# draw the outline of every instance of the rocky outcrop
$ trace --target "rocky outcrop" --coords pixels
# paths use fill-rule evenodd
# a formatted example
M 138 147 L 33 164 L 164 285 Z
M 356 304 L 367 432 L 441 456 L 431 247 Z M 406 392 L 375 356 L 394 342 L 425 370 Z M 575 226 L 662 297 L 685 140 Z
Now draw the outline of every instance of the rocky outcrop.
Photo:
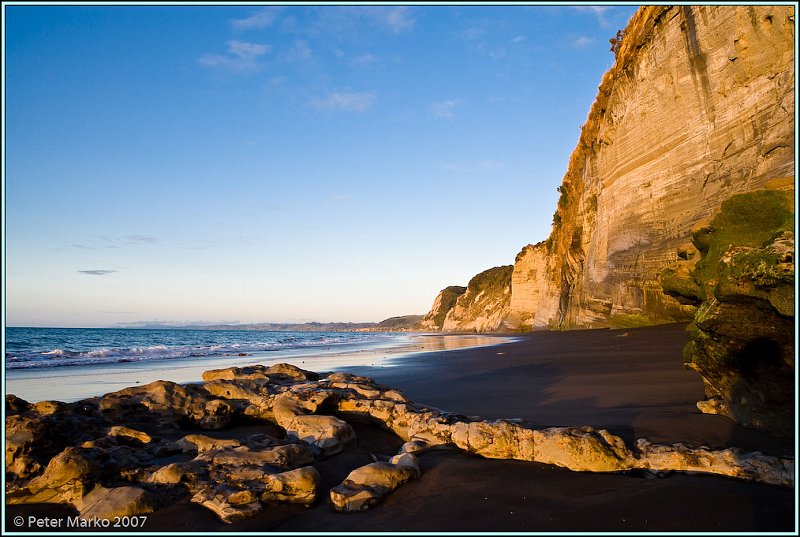
M 334 507 L 339 511 L 355 511 L 366 510 L 374 506 L 385 498 L 389 494 L 403 484 L 422 475 L 417 457 L 410 453 L 401 453 L 386 461 L 378 461 L 353 470 L 341 484 L 331 489 L 330 496 Z
M 667 292 L 687 302 L 699 305 L 691 330 L 692 338 L 684 350 L 686 365 L 702 374 L 707 400 L 697 404 L 701 411 L 726 415 L 744 425 L 782 436 L 790 436 L 794 429 L 794 240 L 793 189 L 787 191 L 761 190 L 735 196 L 723 203 L 720 211 L 712 220 L 697 227 L 693 235 L 693 246 L 697 249 L 680 262 L 662 271 L 662 282 Z
M 530 461 L 561 466 L 575 471 L 620 472 L 635 470 L 705 472 L 784 486 L 794 486 L 794 460 L 733 449 L 717 450 L 680 444 L 659 446 L 640 438 L 635 449 L 604 429 L 564 427 L 530 428 L 519 420 L 486 420 L 454 414 L 409 401 L 403 394 L 365 377 L 337 372 L 322 378 L 286 364 L 270 372 L 264 368 L 236 368 L 207 372 L 205 385 L 182 386 L 152 382 L 150 395 L 140 388 L 128 389 L 100 398 L 106 401 L 135 397 L 145 407 L 129 414 L 127 426 L 116 422 L 101 432 L 91 427 L 102 412 L 108 420 L 110 414 L 97 407 L 87 412 L 81 405 L 25 405 L 13 397 L 9 400 L 21 413 L 7 418 L 16 424 L 39 423 L 43 416 L 35 408 L 58 407 L 58 418 L 78 427 L 85 421 L 85 434 L 100 433 L 93 439 L 67 445 L 43 467 L 25 466 L 28 474 L 7 471 L 6 503 L 64 503 L 73 505 L 82 515 L 99 517 L 145 514 L 185 498 L 214 512 L 223 522 L 233 522 L 259 514 L 270 501 L 310 505 L 319 499 L 322 477 L 315 466 L 318 460 L 346 448 L 356 439 L 348 420 L 376 423 L 406 440 L 397 455 L 353 469 L 328 495 L 336 510 L 357 511 L 371 508 L 410 479 L 424 478 L 418 458 L 427 449 L 452 446 L 482 457 Z M 215 401 L 229 405 L 234 419 L 245 417 L 283 427 L 283 438 L 261 432 L 242 438 L 223 438 L 224 428 L 214 428 L 214 436 L 193 432 L 170 441 L 141 429 L 174 435 L 171 419 L 187 415 L 186 408 L 221 408 Z M 19 468 L 18 458 L 30 457 L 30 451 L 8 449 L 7 468 Z M 214 396 L 203 387 L 223 382 L 239 388 Z M 207 423 L 198 410 L 185 425 L 199 431 Z
M 146 385 L 129 388 L 105 395 L 99 400 L 99 407 L 102 414 L 119 418 L 121 414 L 145 413 L 177 426 L 188 423 L 209 430 L 225 428 L 229 423 L 233 414 L 232 406 L 222 399 L 212 397 L 203 389 L 192 385 L 184 386 L 168 381 L 156 381 Z
M 420 325 L 423 330 L 438 331 L 442 329 L 447 315 L 455 305 L 458 298 L 466 292 L 467 288 L 459 286 L 449 286 L 441 291 L 437 296 L 430 310 L 423 318 Z
M 98 485 L 79 501 L 79 511 L 82 518 L 88 519 L 95 518 L 112 520 L 116 517 L 132 516 L 149 513 L 155 509 L 152 497 L 147 491 L 139 487 L 129 486 L 116 487 L 111 489 Z
M 510 306 L 499 300 L 494 310 L 481 309 L 461 314 L 443 329 L 553 328 L 631 326 L 692 319 L 696 309 L 663 292 L 658 274 L 675 259 L 675 252 L 689 240 L 692 228 L 715 212 L 728 196 L 763 188 L 770 180 L 794 177 L 794 6 L 683 6 L 642 6 L 631 19 L 616 51 L 616 62 L 604 76 L 563 179 L 552 231 L 546 242 L 524 248 L 513 267 Z
M 449 310 L 444 319 L 442 327 L 443 331 L 474 331 L 479 332 L 496 329 L 501 326 L 503 321 L 508 315 L 511 296 L 511 277 L 514 266 L 508 265 L 489 269 L 473 277 L 468 284 L 465 292 L 457 298 L 454 306 Z

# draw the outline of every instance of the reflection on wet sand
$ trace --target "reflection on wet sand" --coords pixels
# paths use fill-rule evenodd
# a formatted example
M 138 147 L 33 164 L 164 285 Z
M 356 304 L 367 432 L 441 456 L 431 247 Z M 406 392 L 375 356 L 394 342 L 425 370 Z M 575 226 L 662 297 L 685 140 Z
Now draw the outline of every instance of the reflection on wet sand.
M 421 352 L 445 351 L 473 347 L 479 347 L 507 343 L 515 340 L 511 337 L 495 336 L 490 336 L 479 334 L 472 335 L 468 334 L 452 334 L 448 335 L 440 334 L 427 334 L 410 337 L 413 341 L 422 347 L 418 349 Z

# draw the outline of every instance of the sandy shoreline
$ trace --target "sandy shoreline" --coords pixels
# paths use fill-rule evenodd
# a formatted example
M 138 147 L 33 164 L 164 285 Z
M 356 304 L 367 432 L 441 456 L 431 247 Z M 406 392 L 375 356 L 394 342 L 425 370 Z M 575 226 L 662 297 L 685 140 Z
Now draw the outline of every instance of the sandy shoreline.
M 356 425 L 357 447 L 314 464 L 322 475 L 322 498 L 310 508 L 273 504 L 253 518 L 227 526 L 205 509 L 185 499 L 150 515 L 144 531 L 271 531 L 275 532 L 512 531 L 530 532 L 569 531 L 793 531 L 795 490 L 715 476 L 674 473 L 650 479 L 640 474 L 599 474 L 576 472 L 538 463 L 482 459 L 453 449 L 435 450 L 418 456 L 424 472 L 420 478 L 402 486 L 372 511 L 352 514 L 336 513 L 324 492 L 341 481 L 351 469 L 372 461 L 371 454 L 393 455 L 402 442 L 396 435 L 372 426 Z M 775 454 L 794 454 L 793 440 L 778 439 L 737 426 L 725 418 L 700 414 L 693 404 L 704 395 L 699 375 L 683 369 L 680 350 L 688 337 L 682 326 L 672 325 L 641 329 L 547 332 L 526 335 L 516 342 L 500 346 L 413 355 L 395 359 L 395 367 L 351 367 L 342 369 L 372 377 L 379 382 L 400 389 L 412 400 L 454 412 L 486 418 L 523 418 L 533 426 L 586 425 L 611 430 L 629 442 L 642 436 L 656 442 L 683 441 L 715 447 L 733 446 Z M 68 513 L 68 508 L 50 505 L 7 506 L 6 530 L 16 530 L 9 522 L 16 515 Z M 253 433 L 253 426 L 214 432 L 217 437 L 243 437 Z
M 391 367 L 390 359 L 399 356 L 497 344 L 510 338 L 494 336 L 474 335 L 409 334 L 407 341 L 356 346 L 324 346 L 273 352 L 250 353 L 245 356 L 232 355 L 193 357 L 135 362 L 87 365 L 74 367 L 49 367 L 5 370 L 6 394 L 12 394 L 29 401 L 54 400 L 70 402 L 119 390 L 131 386 L 147 384 L 156 380 L 167 380 L 183 384 L 201 382 L 203 371 L 229 367 L 240 367 L 259 364 L 289 363 L 308 370 L 343 370 L 349 367 L 386 365 Z M 393 362 L 399 366 L 403 362 Z

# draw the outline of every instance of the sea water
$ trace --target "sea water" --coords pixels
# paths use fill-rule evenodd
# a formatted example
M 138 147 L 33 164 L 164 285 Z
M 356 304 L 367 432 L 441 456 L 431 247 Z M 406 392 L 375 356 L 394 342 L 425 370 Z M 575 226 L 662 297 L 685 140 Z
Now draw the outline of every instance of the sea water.
M 8 327 L 6 331 L 5 370 L 96 365 L 138 362 L 165 361 L 193 358 L 259 355 L 272 353 L 294 354 L 298 351 L 335 351 L 367 349 L 379 346 L 389 346 L 408 341 L 407 335 L 393 333 L 347 332 L 282 332 L 247 330 L 148 329 L 78 328 L 24 328 Z
M 30 401 L 55 400 L 70 402 L 160 380 L 182 383 L 202 381 L 202 372 L 207 370 L 258 364 L 269 365 L 285 362 L 313 371 L 330 371 L 345 366 L 377 366 L 397 348 L 408 347 L 409 336 L 396 333 L 342 332 L 278 332 L 247 330 L 52 328 L 7 328 L 5 345 L 5 392 Z
M 380 367 L 393 365 L 393 358 L 414 353 L 452 350 L 460 348 L 500 344 L 510 339 L 495 336 L 434 334 L 427 335 L 377 332 L 277 332 L 249 330 L 150 329 L 7 328 L 5 334 L 5 394 L 13 394 L 29 401 L 54 400 L 70 402 L 160 380 L 182 383 L 201 382 L 203 371 L 260 364 L 268 366 L 283 362 L 316 372 L 336 371 L 359 366 Z

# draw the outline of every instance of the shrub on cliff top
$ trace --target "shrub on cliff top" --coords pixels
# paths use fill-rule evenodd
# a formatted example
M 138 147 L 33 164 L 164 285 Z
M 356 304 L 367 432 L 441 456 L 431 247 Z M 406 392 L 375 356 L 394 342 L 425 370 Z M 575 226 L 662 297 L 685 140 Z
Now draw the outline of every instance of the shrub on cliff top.
M 468 291 L 475 293 L 482 291 L 502 290 L 506 286 L 510 285 L 513 269 L 513 265 L 506 265 L 489 269 L 478 274 L 471 279 L 468 284 Z

